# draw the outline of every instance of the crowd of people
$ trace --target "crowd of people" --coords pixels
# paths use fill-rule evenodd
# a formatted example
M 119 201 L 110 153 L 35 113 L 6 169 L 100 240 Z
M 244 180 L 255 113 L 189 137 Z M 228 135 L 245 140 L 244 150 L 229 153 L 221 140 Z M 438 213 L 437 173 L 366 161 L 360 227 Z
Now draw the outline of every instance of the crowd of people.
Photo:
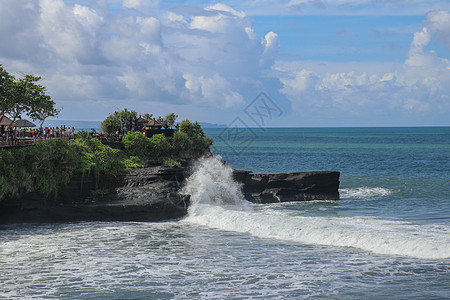
M 97 132 L 96 129 L 92 128 L 91 129 L 90 133 L 92 137 L 98 138 L 101 142 L 106 143 L 110 143 L 121 142 L 122 140 L 123 135 L 118 132 L 117 130 L 115 134 L 105 134 L 101 132 Z
M 0 126 L 0 139 L 3 143 L 8 142 L 8 144 L 16 145 L 23 141 L 40 139 L 59 138 L 69 138 L 74 137 L 75 132 L 75 128 L 63 125 L 59 126 L 53 127 L 29 128 L 10 127 L 6 130 L 5 126 Z

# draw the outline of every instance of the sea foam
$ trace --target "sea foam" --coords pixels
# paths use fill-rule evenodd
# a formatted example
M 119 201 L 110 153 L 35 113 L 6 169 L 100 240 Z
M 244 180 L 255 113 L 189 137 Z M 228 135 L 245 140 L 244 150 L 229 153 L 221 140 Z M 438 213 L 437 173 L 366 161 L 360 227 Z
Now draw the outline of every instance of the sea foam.
M 407 256 L 426 259 L 441 259 L 450 258 L 450 242 L 448 238 L 449 228 L 436 227 L 424 225 L 417 225 L 402 221 L 363 216 L 342 217 L 338 216 L 298 216 L 289 214 L 285 211 L 269 207 L 264 209 L 259 206 L 251 205 L 243 199 L 239 184 L 233 181 L 231 168 L 222 164 L 220 157 L 208 157 L 200 160 L 197 164 L 191 177 L 189 177 L 183 192 L 190 194 L 192 203 L 189 212 L 189 216 L 183 221 L 222 230 L 246 233 L 256 237 L 308 244 L 342 247 L 352 247 L 378 254 Z
M 383 197 L 392 194 L 392 191 L 389 189 L 381 187 L 359 187 L 357 188 L 348 188 L 340 189 L 340 197 L 344 199 L 350 198 L 367 199 L 378 197 Z

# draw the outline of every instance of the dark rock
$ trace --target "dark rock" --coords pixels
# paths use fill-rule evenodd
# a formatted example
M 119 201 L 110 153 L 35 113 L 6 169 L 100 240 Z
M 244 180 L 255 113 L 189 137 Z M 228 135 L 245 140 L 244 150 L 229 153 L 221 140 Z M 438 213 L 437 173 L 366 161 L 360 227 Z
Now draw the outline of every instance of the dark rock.
M 249 171 L 235 170 L 234 175 L 235 180 L 243 184 L 243 191 L 245 198 L 249 201 L 256 203 L 271 203 L 297 201 L 320 200 L 339 200 L 339 195 L 338 189 L 339 187 L 339 180 L 340 172 L 326 171 L 303 172 L 272 174 L 253 174 Z
M 186 175 L 186 169 L 177 167 L 163 167 L 159 166 L 133 170 L 121 176 L 96 179 L 92 176 L 74 176 L 69 185 L 62 189 L 57 198 L 47 198 L 35 193 L 28 194 L 20 199 L 11 199 L 0 203 L 0 223 L 37 222 L 63 222 L 86 221 L 159 221 L 179 218 L 186 215 L 190 196 L 177 194 Z
M 135 169 L 116 177 L 99 177 L 78 175 L 73 177 L 69 185 L 61 189 L 57 197 L 45 197 L 36 193 L 30 193 L 19 199 L 10 199 L 0 202 L 0 223 L 45 222 L 108 221 L 158 221 L 181 218 L 186 215 L 190 200 L 190 196 L 178 194 L 183 182 L 188 175 L 188 168 L 180 167 L 171 167 L 153 166 L 140 169 Z M 318 200 L 339 200 L 339 172 L 306 172 L 274 174 L 253 174 L 249 171 L 242 171 L 234 170 L 234 179 L 243 184 L 243 192 L 247 200 L 256 203 L 267 203 L 293 201 Z

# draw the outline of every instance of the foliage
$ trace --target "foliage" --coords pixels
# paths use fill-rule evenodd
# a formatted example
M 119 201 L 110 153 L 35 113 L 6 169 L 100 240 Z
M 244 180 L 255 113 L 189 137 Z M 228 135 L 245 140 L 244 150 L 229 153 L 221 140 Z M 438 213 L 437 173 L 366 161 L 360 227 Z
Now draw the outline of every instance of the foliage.
M 124 135 L 123 140 L 123 141 L 127 155 L 131 156 L 135 156 L 140 158 L 142 159 L 149 155 L 150 150 L 152 146 L 151 143 L 150 139 L 146 137 L 140 132 L 135 132 L 133 133 L 128 133 Z
M 11 75 L 0 65 L 0 114 L 8 114 L 13 122 L 23 114 L 26 114 L 36 121 L 37 120 L 41 121 L 41 126 L 46 118 L 59 115 L 60 111 L 55 108 L 55 102 L 46 93 L 46 88 L 37 83 L 42 80 L 42 77 L 30 75 L 25 75 L 24 77 L 17 80 Z
M 105 145 L 95 138 L 93 138 L 88 141 L 89 148 L 92 150 L 92 155 L 89 155 L 91 166 L 91 170 L 94 171 L 97 176 L 100 174 L 117 175 L 126 170 L 127 169 L 124 161 L 122 152 L 118 149 L 114 149 L 107 145 Z
M 79 130 L 81 131 L 78 131 L 74 134 L 75 138 L 84 140 L 88 140 L 93 137 L 92 136 L 90 132 L 83 130 Z
M 193 123 L 189 120 L 184 120 L 178 124 L 178 131 L 182 132 L 188 135 L 190 138 L 196 136 L 204 137 L 205 135 L 204 131 L 203 130 L 198 122 Z
M 140 116 L 148 122 L 151 122 L 153 119 L 153 114 L 146 113 Z
M 188 120 L 184 120 L 178 124 L 178 130 L 174 134 L 172 142 L 174 147 L 177 151 L 177 154 L 180 155 L 184 152 L 192 156 L 199 156 L 203 154 L 207 151 L 212 144 L 213 140 L 205 136 L 205 134 L 203 130 L 198 122 L 193 123 Z
M 0 199 L 4 198 L 8 196 L 15 197 L 25 192 L 36 191 L 48 196 L 57 192 L 58 188 L 68 183 L 72 174 L 82 166 L 78 148 L 62 140 L 53 140 L 48 142 L 38 143 L 32 147 L 8 150 L 4 149 L 0 150 L 0 155 L 1 159 L 0 168 L 2 171 L 0 177 Z
M 162 157 L 158 159 L 158 161 L 159 163 L 165 166 L 181 166 L 181 163 L 178 161 L 170 157 Z
M 2 115 L 10 110 L 10 107 L 13 106 L 12 97 L 11 99 L 10 95 L 14 82 L 14 77 L 9 74 L 2 66 L 0 63 L 0 115 Z
M 42 142 L 30 147 L 7 149 L 0 149 L 0 201 L 8 197 L 18 197 L 24 193 L 35 191 L 47 196 L 56 195 L 59 189 L 68 183 L 75 173 L 89 173 L 95 175 L 97 179 L 104 175 L 117 175 L 128 169 L 142 167 L 144 163 L 150 161 L 172 166 L 181 165 L 180 161 L 200 156 L 209 150 L 212 140 L 204 135 L 204 131 L 198 123 L 185 120 L 179 124 L 172 138 L 167 139 L 164 134 L 156 134 L 149 138 L 140 132 L 126 133 L 123 138 L 124 150 L 114 149 L 91 136 L 89 132 L 81 131 L 76 133 L 76 139 L 68 141 L 59 139 Z M 137 112 L 125 110 L 110 115 L 101 125 L 111 129 L 128 117 L 137 117 Z M 177 116 L 173 114 L 168 114 L 165 119 L 169 119 L 168 126 L 174 123 Z M 0 80 L 7 81 L 7 73 L 2 74 L 0 68 Z M 153 117 L 147 113 L 146 117 Z
M 189 149 L 191 144 L 189 140 L 189 136 L 185 133 L 178 130 L 176 131 L 175 131 L 173 136 L 172 139 L 172 144 L 174 148 L 175 149 L 179 151 L 179 152 L 188 150 Z
M 162 134 L 155 134 L 157 135 L 153 135 L 150 139 L 151 149 L 150 147 L 152 156 L 157 158 L 162 156 L 167 153 L 170 152 L 170 145 L 167 141 L 166 137 Z
M 165 128 L 170 128 L 174 127 L 176 119 L 178 118 L 178 115 L 174 114 L 175 113 L 170 113 L 164 117 L 160 116 L 156 119 L 157 122 L 165 125 Z
M 93 173 L 98 177 L 103 174 L 110 175 L 116 175 L 128 169 L 143 166 L 136 157 L 125 157 L 121 150 L 115 149 L 103 144 L 97 139 L 86 140 L 82 139 L 76 139 L 69 141 L 57 139 L 38 143 L 30 147 L 7 149 L 0 149 L 0 200 L 10 197 L 18 197 L 24 193 L 35 191 L 47 196 L 56 195 L 59 188 L 69 183 L 71 177 L 76 173 Z
M 169 113 L 171 114 L 166 115 L 164 119 L 164 124 L 168 125 L 167 126 L 167 128 L 172 128 L 174 126 L 175 122 L 178 117 L 179 116 L 173 113 Z
M 158 158 L 165 155 L 171 151 L 170 146 L 164 134 L 159 134 L 153 135 L 151 138 L 145 137 L 141 132 L 127 133 L 123 138 L 126 154 L 129 156 L 135 156 L 141 159 L 151 159 Z
M 129 131 L 136 131 L 140 128 L 136 128 L 138 116 L 137 112 L 133 110 L 129 111 L 125 108 L 125 109 L 120 111 L 116 111 L 108 116 L 101 124 L 101 127 L 104 133 L 109 134 L 114 134 L 117 132 L 123 134 Z

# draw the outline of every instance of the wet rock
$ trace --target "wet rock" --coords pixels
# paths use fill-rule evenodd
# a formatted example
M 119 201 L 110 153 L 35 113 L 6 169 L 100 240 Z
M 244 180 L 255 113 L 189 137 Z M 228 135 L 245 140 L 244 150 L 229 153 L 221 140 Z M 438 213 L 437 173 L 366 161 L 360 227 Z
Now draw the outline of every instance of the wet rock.
M 75 176 L 68 186 L 61 190 L 56 198 L 46 198 L 36 193 L 28 194 L 20 199 L 10 199 L 0 203 L 0 223 L 43 222 L 105 221 L 158 221 L 181 218 L 187 214 L 187 208 L 189 204 L 189 195 L 179 195 L 178 191 L 186 175 L 186 169 L 178 167 L 164 167 L 160 166 L 136 169 L 117 177 L 102 178 L 98 180 L 90 176 Z
M 338 193 L 340 172 L 328 171 L 302 172 L 273 174 L 253 174 L 249 171 L 234 170 L 234 176 L 235 180 L 243 184 L 243 191 L 245 198 L 249 201 L 256 203 L 271 203 L 297 201 L 320 200 L 339 200 L 339 191 Z

